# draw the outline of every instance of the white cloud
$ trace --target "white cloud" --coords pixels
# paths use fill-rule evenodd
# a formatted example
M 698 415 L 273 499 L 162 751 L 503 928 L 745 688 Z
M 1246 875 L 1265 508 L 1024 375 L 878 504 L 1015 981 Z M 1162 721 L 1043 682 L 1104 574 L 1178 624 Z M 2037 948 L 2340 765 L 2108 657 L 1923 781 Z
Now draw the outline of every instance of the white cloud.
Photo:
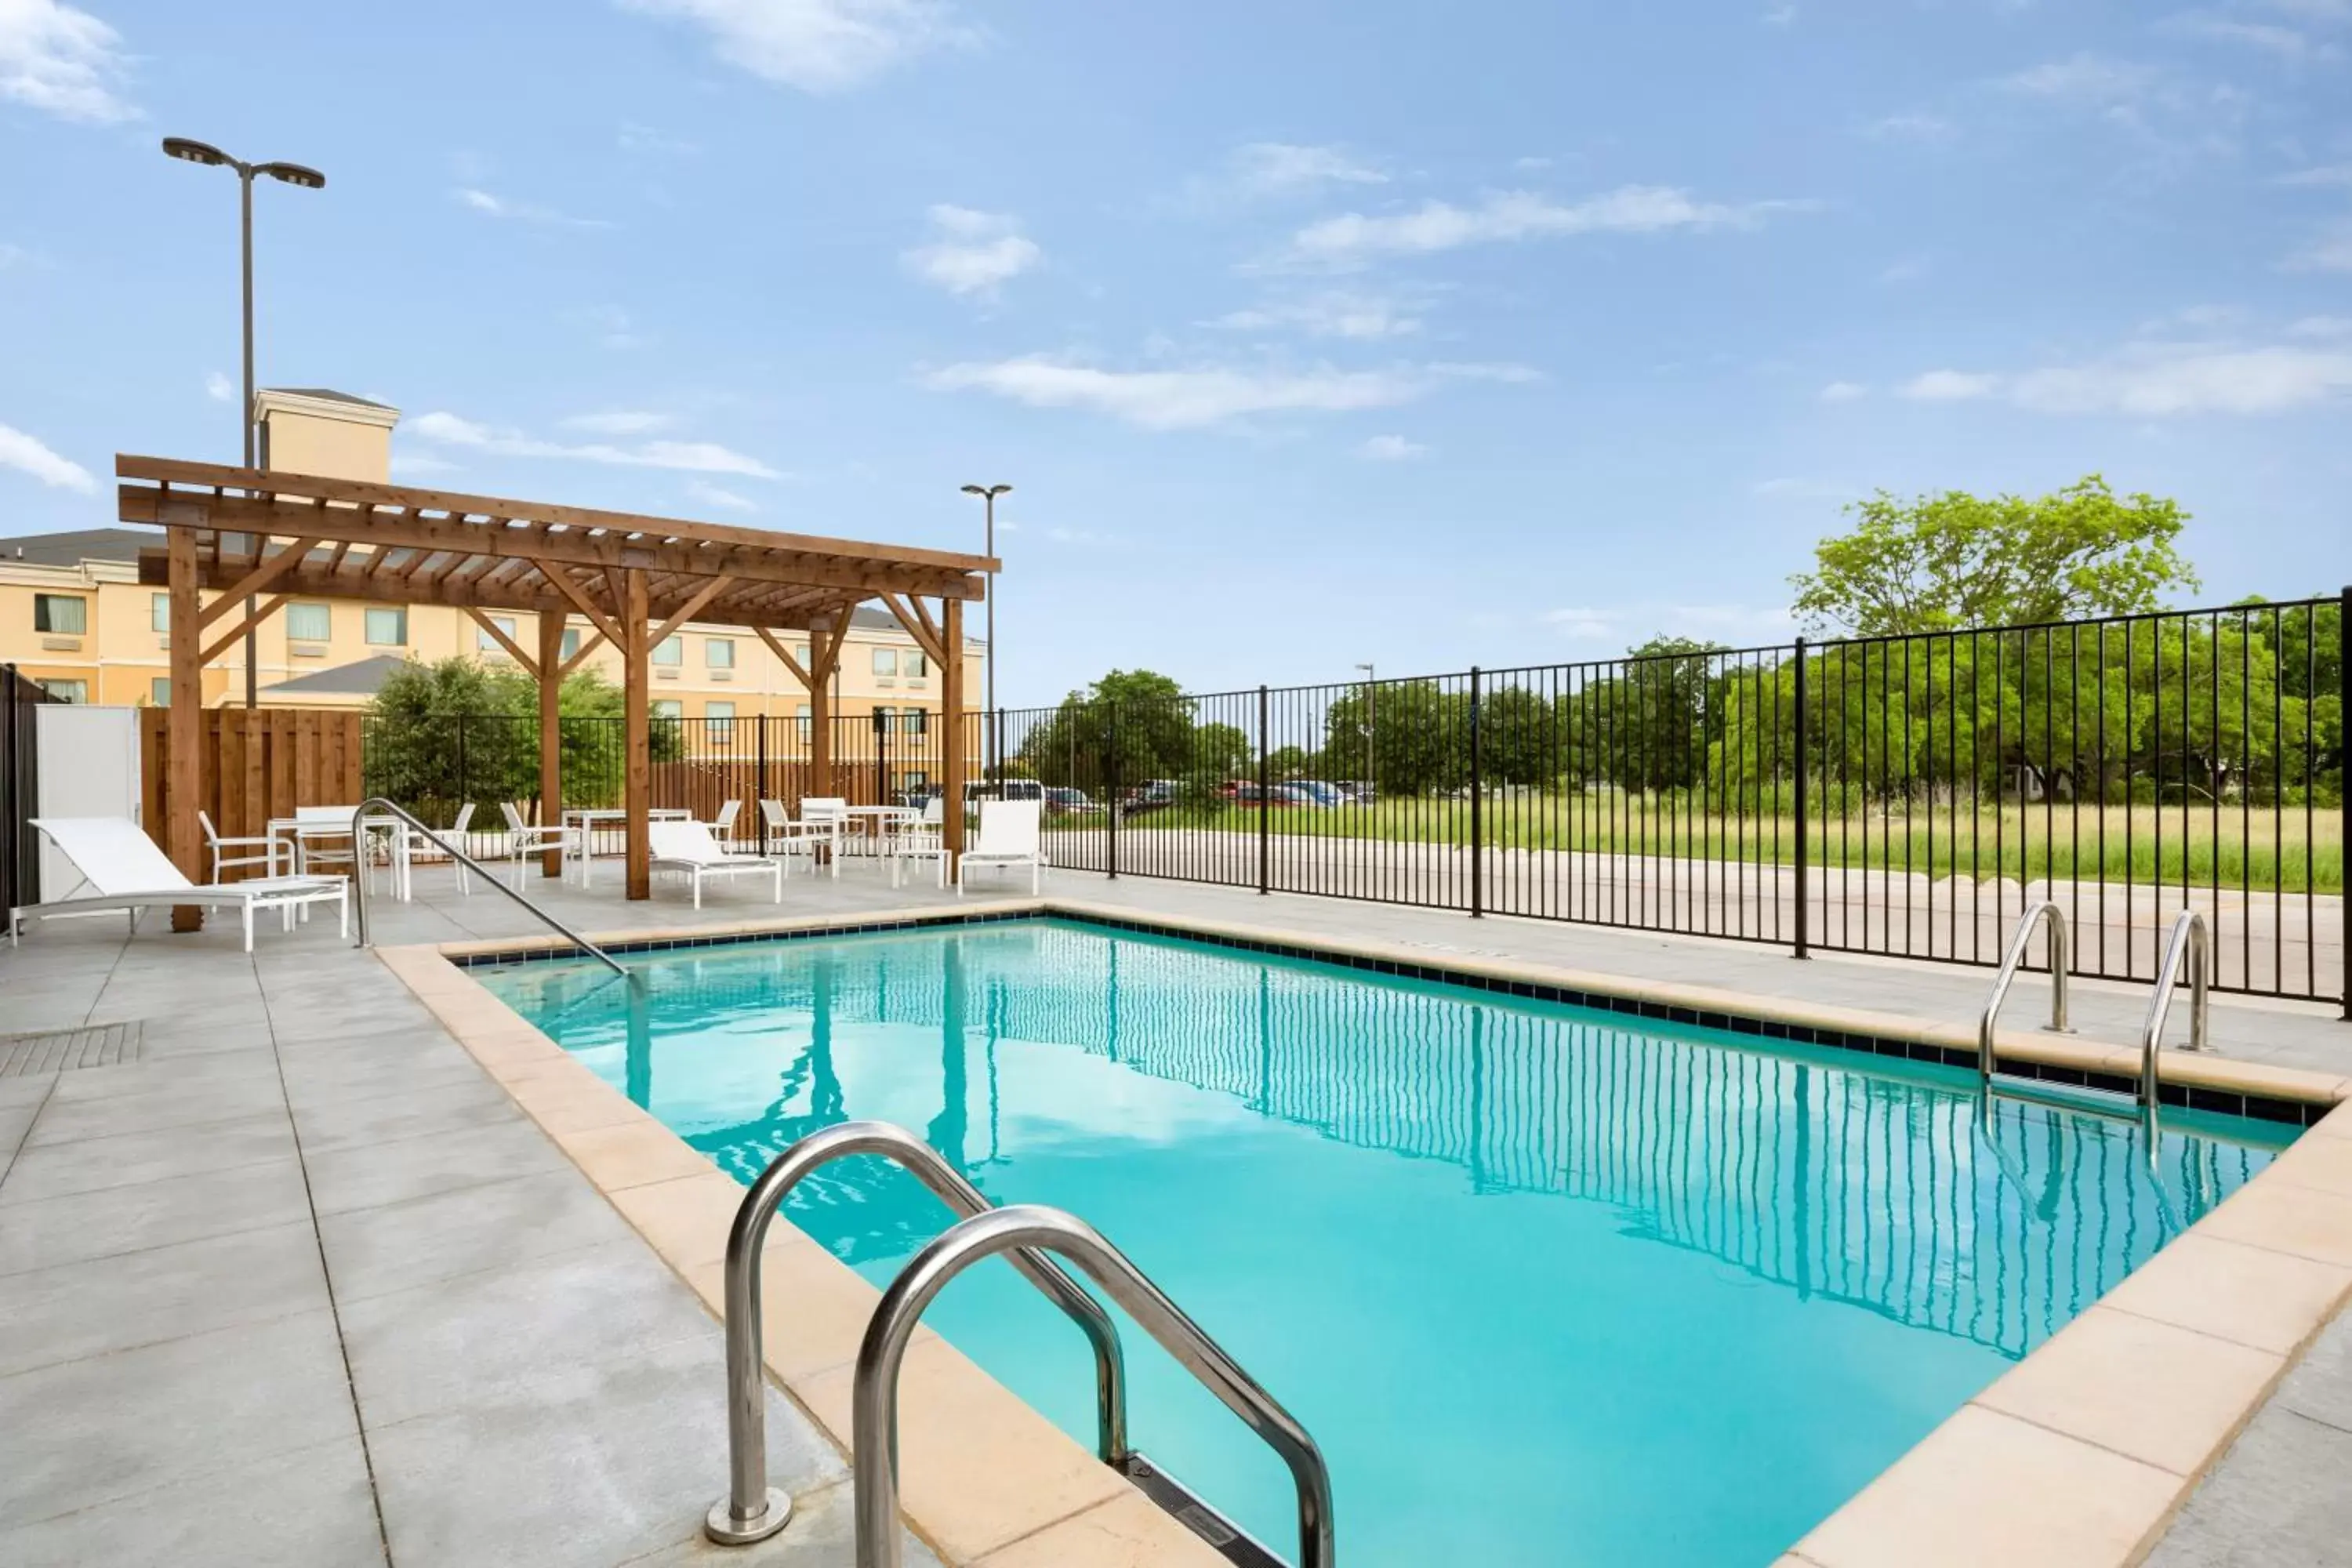
M 2288 258 L 2285 264 L 2289 269 L 2338 272 L 2352 272 L 2352 225 L 2340 225 Z
M 1373 437 L 1363 443 L 1358 449 L 1359 455 L 1370 460 L 1391 462 L 1409 460 L 1427 455 L 1429 447 L 1401 436 L 1390 434 Z
M 1628 647 L 1654 636 L 1680 636 L 1716 641 L 1738 641 L 1779 637 L 1793 628 L 1793 619 L 1784 608 L 1764 606 L 1643 603 L 1613 607 L 1571 606 L 1545 611 L 1539 618 L 1565 637 L 1577 641 L 1616 642 Z
M 623 9 L 688 20 L 709 31 L 719 58 L 762 79 L 818 94 L 853 88 L 907 58 L 935 47 L 969 46 L 979 40 L 978 31 L 957 21 L 950 7 L 935 0 L 616 0 Z
M 0 468 L 14 468 L 53 488 L 68 489 L 85 494 L 95 493 L 96 482 L 89 470 L 56 452 L 32 436 L 0 424 Z
M 1482 381 L 1510 384 L 1532 384 L 1545 380 L 1543 373 L 1529 366 L 1509 363 L 1478 362 L 1433 362 L 1426 368 L 1432 374 L 1451 379 Z
M 121 36 L 104 21 L 57 0 L 0 0 L 0 95 L 69 121 L 104 124 L 139 118 L 140 111 L 119 94 L 127 67 L 120 49 Z
M 1784 4 L 1767 10 L 1762 15 L 1761 20 L 1769 26 L 1780 27 L 1786 27 L 1793 24 L 1799 16 L 1799 8 L 1793 4 Z
M 1820 390 L 1819 396 L 1823 403 L 1841 403 L 1857 400 L 1866 395 L 1867 388 L 1864 384 L 1840 379 L 1826 384 Z
M 453 189 L 452 195 L 460 205 L 490 217 L 552 226 L 585 228 L 605 228 L 613 226 L 608 220 L 577 217 L 541 205 L 514 201 L 474 186 Z
M 1915 111 L 1887 115 L 1868 123 L 1863 129 L 1863 134 L 1869 139 L 1883 141 L 1906 141 L 1937 143 L 1948 142 L 1958 133 L 1950 121 L 1934 114 Z
M 2306 338 L 2322 338 L 2352 337 L 2352 317 L 2316 315 L 2295 320 L 2287 329 L 2290 335 Z
M 2065 59 L 2045 63 L 2004 78 L 2001 85 L 2025 95 L 2083 107 L 2109 108 L 2137 100 L 2156 83 L 2158 74 L 2147 66 L 2108 59 L 2087 53 L 2079 53 Z
M 1359 340 L 1380 340 L 1417 333 L 1423 322 L 1391 298 L 1349 290 L 1325 290 L 1230 313 L 1204 323 L 1213 327 L 1242 331 L 1297 330 L 1312 335 Z
M 2297 29 L 2273 24 L 2222 17 L 2189 15 L 2169 18 L 2164 25 L 2167 31 L 2254 47 L 2292 62 L 2336 58 L 2338 51 L 2331 45 L 2315 39 Z
M 1258 142 L 1242 146 L 1233 155 L 1235 184 L 1246 195 L 1283 195 L 1331 184 L 1375 184 L 1387 183 L 1388 175 L 1333 147 Z
M 1571 205 L 1526 192 L 1493 193 L 1470 208 L 1433 200 L 1411 212 L 1377 216 L 1350 213 L 1318 222 L 1298 231 L 1292 240 L 1295 252 L 1310 259 L 1345 263 L 1380 253 L 1423 254 L 1478 244 L 1603 232 L 1641 233 L 1752 226 L 1770 211 L 1793 209 L 1804 204 L 1768 202 L 1732 205 L 1695 201 L 1684 191 L 1664 187 L 1628 185 Z
M 1215 367 L 1140 371 L 1112 371 L 1045 355 L 995 362 L 959 363 L 929 374 L 926 384 L 941 390 L 983 390 L 1034 407 L 1085 407 L 1145 428 L 1160 430 L 1203 427 L 1249 415 L 1291 412 L 1338 413 L 1398 405 L 1423 395 L 1430 378 L 1405 370 L 1345 372 L 1325 366 L 1297 372 Z
M 727 473 L 768 479 L 781 479 L 779 472 L 759 460 L 714 443 L 653 439 L 625 447 L 605 442 L 567 444 L 530 437 L 517 431 L 494 428 L 438 410 L 415 417 L 406 427 L 424 440 L 508 457 L 551 458 L 713 473 Z
M 1044 258 L 1042 248 L 1019 232 L 1018 220 L 1007 215 L 992 214 L 946 204 L 931 205 L 928 215 L 935 234 L 931 243 L 905 251 L 901 259 L 917 276 L 956 295 L 977 294 L 992 298 L 1002 284 L 1036 266 Z
M 1513 167 L 1517 170 L 1530 172 L 1542 170 L 1552 166 L 1554 160 L 1548 156 L 1527 155 L 1517 158 L 1513 161 Z
M 207 397 L 218 402 L 232 403 L 237 401 L 237 388 L 225 373 L 215 371 L 207 374 L 205 381 L 205 390 Z
M 690 154 L 699 151 L 698 144 L 652 127 L 630 121 L 624 121 L 616 134 L 616 143 L 623 152 L 637 153 L 676 155 Z
M 2273 184 L 2289 186 L 2352 186 L 2352 163 L 2314 167 L 2278 176 L 2274 179 Z
M 417 477 L 421 478 L 462 471 L 461 465 L 427 454 L 398 454 L 391 458 L 389 465 L 391 472 L 396 476 Z
M 692 501 L 732 510 L 751 511 L 759 510 L 758 503 L 740 494 L 705 480 L 692 479 L 685 487 L 685 493 Z
M 2134 344 L 2102 359 L 2008 374 L 1930 373 L 1909 384 L 1905 395 L 1932 400 L 1999 397 L 2028 411 L 2058 415 L 2109 415 L 2152 418 L 2207 414 L 2257 416 L 2284 413 L 2352 392 L 2352 352 L 2294 345 L 2168 344 Z
M 675 416 L 656 412 L 632 410 L 616 410 L 569 416 L 561 422 L 566 427 L 605 436 L 625 436 L 641 435 L 673 426 L 677 422 Z
M 1962 401 L 1991 396 L 1999 389 L 2000 378 L 1989 374 L 1964 373 L 1946 369 L 1924 373 L 1898 389 L 1904 397 L 1922 401 Z

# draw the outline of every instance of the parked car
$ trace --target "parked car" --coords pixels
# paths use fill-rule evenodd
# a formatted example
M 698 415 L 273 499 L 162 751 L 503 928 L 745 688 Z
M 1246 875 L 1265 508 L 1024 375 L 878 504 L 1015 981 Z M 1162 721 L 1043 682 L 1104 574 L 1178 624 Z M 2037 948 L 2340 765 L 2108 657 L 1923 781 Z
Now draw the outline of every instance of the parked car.
M 1287 788 L 1305 793 L 1310 798 L 1305 803 L 1326 808 L 1333 808 L 1350 804 L 1351 798 L 1340 785 L 1329 782 L 1318 780 L 1295 781 Z
M 996 782 L 968 781 L 965 787 L 967 803 L 975 806 L 980 801 L 995 799 L 1014 800 L 1044 800 L 1045 787 L 1034 779 L 1013 778 Z
M 1091 799 L 1083 790 L 1066 786 L 1054 786 L 1044 789 L 1043 797 L 1046 812 L 1050 815 L 1066 815 L 1095 811 L 1100 809 L 1099 804 Z

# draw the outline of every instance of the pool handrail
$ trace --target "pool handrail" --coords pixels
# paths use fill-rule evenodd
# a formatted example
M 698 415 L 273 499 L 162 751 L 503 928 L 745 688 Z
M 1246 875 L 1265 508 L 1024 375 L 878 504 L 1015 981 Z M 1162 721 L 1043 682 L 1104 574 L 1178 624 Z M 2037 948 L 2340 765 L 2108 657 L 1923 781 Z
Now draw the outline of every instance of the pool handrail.
M 2152 1108 L 2158 1098 L 2159 1042 L 2177 985 L 2185 966 L 2192 993 L 2189 1050 L 2203 1051 L 2207 1046 L 2212 957 L 2210 928 L 2201 911 L 2184 908 L 2175 919 L 2155 979 L 2155 986 L 2139 1035 L 2143 1097 Z
M 1979 1075 L 1989 1083 L 1998 1070 L 1996 1041 L 1997 1019 L 2012 983 L 2024 960 L 2038 925 L 2048 923 L 2047 959 L 2053 984 L 2050 1033 L 2072 1033 L 2069 1024 L 2068 976 L 2071 960 L 2071 937 L 2064 912 L 2055 901 L 2045 900 L 2027 910 L 2015 926 L 1979 1018 L 1978 1033 Z
M 1296 1489 L 1300 1545 L 1296 1568 L 1333 1568 L 1335 1549 L 1329 1471 L 1318 1446 L 1298 1422 L 1121 1253 L 1090 1226 L 1064 1211 L 1042 1205 L 1010 1205 L 988 1210 L 954 1225 L 917 1253 L 886 1291 L 866 1330 L 854 1370 L 852 1434 L 856 1568 L 901 1568 L 898 1465 L 898 1385 L 904 1357 L 922 1313 L 948 1283 L 972 1265 L 994 1255 L 1053 1252 L 1073 1261 L 1181 1365 L 1274 1449 L 1291 1470 Z
M 626 980 L 631 973 L 600 947 L 576 932 L 519 891 L 500 881 L 488 868 L 442 837 L 404 808 L 379 795 L 364 802 L 353 812 L 352 842 L 355 847 L 363 843 L 366 817 L 388 816 L 406 825 L 497 889 L 593 958 Z M 368 879 L 363 868 L 354 868 L 361 873 L 354 877 L 357 932 L 356 947 L 370 947 Z
M 730 1489 L 707 1513 L 704 1531 L 715 1543 L 749 1544 L 773 1534 L 790 1520 L 791 1499 L 766 1476 L 764 1380 L 761 1373 L 762 1310 L 759 1267 L 770 1225 L 791 1190 L 824 1164 L 855 1154 L 879 1154 L 904 1168 L 963 1219 L 997 1211 L 990 1200 L 916 1134 L 892 1122 L 855 1120 L 801 1137 L 766 1167 L 740 1203 L 728 1239 L 723 1286 L 728 1381 Z M 1099 1458 L 1117 1468 L 1129 1458 L 1123 1353 L 1116 1326 L 1106 1310 L 1059 1266 L 1040 1253 L 1020 1249 L 1009 1260 L 1072 1319 L 1087 1336 L 1096 1362 Z

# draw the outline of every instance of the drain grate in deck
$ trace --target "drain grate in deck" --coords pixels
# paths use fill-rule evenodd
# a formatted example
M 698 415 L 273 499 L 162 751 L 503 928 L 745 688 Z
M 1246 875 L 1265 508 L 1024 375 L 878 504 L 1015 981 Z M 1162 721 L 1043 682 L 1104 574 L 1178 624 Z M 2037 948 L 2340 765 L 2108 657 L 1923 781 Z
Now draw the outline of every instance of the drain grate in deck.
M 141 1058 L 143 1045 L 142 1025 L 132 1021 L 63 1030 L 0 1036 L 0 1079 L 132 1062 Z

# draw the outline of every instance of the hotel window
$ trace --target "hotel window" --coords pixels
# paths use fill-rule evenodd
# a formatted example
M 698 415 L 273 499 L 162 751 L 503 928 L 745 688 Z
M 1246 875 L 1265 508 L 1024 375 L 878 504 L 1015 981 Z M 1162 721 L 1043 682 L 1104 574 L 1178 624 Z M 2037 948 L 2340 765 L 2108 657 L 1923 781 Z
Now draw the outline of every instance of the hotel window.
M 735 703 L 726 700 L 711 700 L 705 703 L 706 739 L 714 743 L 726 743 L 732 741 L 732 730 L 735 715 Z
M 899 672 L 901 676 L 912 679 L 925 679 L 929 672 L 926 658 L 921 652 L 914 650 L 903 650 L 899 656 Z
M 877 686 L 886 688 L 894 687 L 898 669 L 898 658 L 897 649 L 882 647 L 872 650 L 872 669 Z
M 34 595 L 35 628 L 37 633 L 65 636 L 81 636 L 87 630 L 87 600 L 81 596 L 42 594 Z
M 656 720 L 680 720 L 684 717 L 682 700 L 675 699 L 653 700 L 650 704 L 649 716 Z
M 912 708 L 900 710 L 898 726 L 901 732 L 915 735 L 924 735 L 928 733 L 929 710 L 919 708 Z
M 52 700 L 69 704 L 86 704 L 88 700 L 88 683 L 86 679 L 46 679 L 39 683 Z
M 583 633 L 578 628 L 567 627 L 562 635 L 560 655 L 562 660 L 568 661 L 578 652 Z
M 327 642 L 331 637 L 331 607 L 325 604 L 294 604 L 287 606 L 285 627 L 289 641 L 308 642 Z
M 403 607 L 369 607 L 364 614 L 364 636 L 366 643 L 376 646 L 405 646 L 407 642 L 406 609 Z
M 155 593 L 151 595 L 151 620 L 152 629 L 158 634 L 168 634 L 170 627 L 170 596 L 168 593 Z
M 675 635 L 665 639 L 651 650 L 650 662 L 656 666 L 677 667 L 682 663 L 682 640 Z
M 478 625 L 476 633 L 478 651 L 505 657 L 505 649 L 488 629 Z M 516 636 L 517 625 L 514 616 L 498 616 L 489 617 L 493 625 L 510 640 Z
M 796 708 L 795 718 L 798 738 L 803 742 L 812 742 L 814 731 L 814 720 L 809 705 L 803 704 Z
M 155 707 L 168 707 L 170 703 L 171 681 L 168 677 L 151 678 L 150 689 L 150 705 Z
M 706 639 L 706 667 L 712 669 L 731 669 L 735 668 L 735 644 L 732 639 L 714 637 Z

